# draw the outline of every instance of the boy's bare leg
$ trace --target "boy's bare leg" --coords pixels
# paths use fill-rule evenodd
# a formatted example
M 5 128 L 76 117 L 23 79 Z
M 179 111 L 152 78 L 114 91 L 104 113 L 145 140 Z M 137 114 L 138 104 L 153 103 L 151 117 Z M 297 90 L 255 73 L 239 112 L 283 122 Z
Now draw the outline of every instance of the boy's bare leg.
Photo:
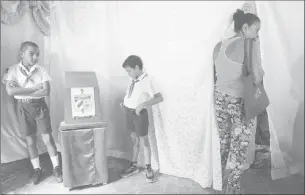
M 41 169 L 39 160 L 37 144 L 37 136 L 35 135 L 31 136 L 26 136 L 25 139 L 27 143 L 27 147 L 29 152 L 30 159 L 34 169 L 34 172 L 30 181 L 30 183 L 36 184 L 39 182 L 41 173 Z
M 52 137 L 51 133 L 45 133 L 47 134 L 42 134 L 42 137 L 44 142 L 47 147 L 48 152 L 50 156 L 50 158 L 52 162 L 54 170 L 53 171 L 53 175 L 57 181 L 58 183 L 62 182 L 62 175 L 61 170 L 59 164 L 59 159 L 57 154 L 57 150 L 53 136 Z
M 121 176 L 122 177 L 128 177 L 134 174 L 139 172 L 139 170 L 137 166 L 137 161 L 139 153 L 139 146 L 140 142 L 139 138 L 134 131 L 133 133 L 132 131 L 131 135 L 133 146 L 133 152 L 132 161 L 130 165 Z
M 155 182 L 155 174 L 152 168 L 151 167 L 151 149 L 149 140 L 148 135 L 147 135 L 140 138 L 142 143 L 143 143 L 144 151 L 144 155 L 146 167 L 146 178 L 147 182 L 151 182 L 149 183 Z
M 53 138 L 51 134 L 52 133 L 47 133 L 49 134 L 42 134 L 42 137 L 45 144 L 47 148 L 48 152 L 50 156 L 50 157 L 55 156 L 57 156 L 57 150 L 54 139 Z
M 151 150 L 150 143 L 148 137 L 148 135 L 147 135 L 145 136 L 144 136 L 140 138 L 144 148 L 144 156 L 145 164 L 148 165 L 146 164 L 151 164 Z
M 37 158 L 38 158 L 38 154 L 37 141 L 37 136 L 35 135 L 33 136 L 26 136 L 25 139 L 27 143 L 27 147 L 29 152 L 29 155 L 31 160 Z
M 132 132 L 131 134 L 133 146 L 133 151 L 132 162 L 137 162 L 138 157 L 139 153 L 139 149 L 140 143 L 139 137 L 135 134 L 137 133 Z

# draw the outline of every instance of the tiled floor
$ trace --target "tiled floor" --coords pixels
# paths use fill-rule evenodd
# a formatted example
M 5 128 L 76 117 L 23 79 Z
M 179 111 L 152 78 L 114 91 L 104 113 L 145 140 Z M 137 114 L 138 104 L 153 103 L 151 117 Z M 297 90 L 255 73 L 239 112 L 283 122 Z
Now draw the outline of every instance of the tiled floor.
M 38 186 L 27 186 L 27 182 L 29 179 L 31 170 L 32 170 L 30 162 L 26 160 L 17 161 L 12 163 L 1 165 L 1 170 L 0 174 L 1 178 L 1 190 L 2 194 L 9 193 L 41 193 L 59 193 L 63 194 L 68 193 L 139 193 L 175 193 L 210 194 L 214 191 L 210 189 L 203 189 L 196 183 L 190 180 L 165 175 L 161 175 L 156 183 L 149 185 L 143 179 L 144 175 L 142 173 L 126 179 L 120 179 L 119 176 L 128 163 L 126 160 L 112 158 L 108 158 L 109 184 L 102 186 L 81 188 L 70 191 L 62 187 L 62 184 L 58 184 L 53 181 L 51 176 L 52 166 L 49 158 L 46 154 L 40 157 L 44 171 L 43 181 Z M 272 180 L 269 171 L 249 169 L 247 170 L 242 179 L 242 186 L 244 189 L 246 194 L 304 194 L 304 177 L 298 176 L 292 176 L 288 178 L 277 180 Z

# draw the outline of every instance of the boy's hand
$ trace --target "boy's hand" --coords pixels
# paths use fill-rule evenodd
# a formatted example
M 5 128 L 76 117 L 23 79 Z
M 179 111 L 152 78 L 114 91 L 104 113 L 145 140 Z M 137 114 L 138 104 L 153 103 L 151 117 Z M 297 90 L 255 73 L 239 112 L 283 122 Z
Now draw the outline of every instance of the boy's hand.
M 137 107 L 135 113 L 136 111 L 136 115 L 140 115 L 141 110 L 145 107 L 142 106 L 142 104 Z
M 10 87 L 14 88 L 19 87 L 18 83 L 14 81 L 13 81 L 9 83 Z
M 120 104 L 120 108 L 123 112 L 123 108 L 124 106 L 122 102 Z

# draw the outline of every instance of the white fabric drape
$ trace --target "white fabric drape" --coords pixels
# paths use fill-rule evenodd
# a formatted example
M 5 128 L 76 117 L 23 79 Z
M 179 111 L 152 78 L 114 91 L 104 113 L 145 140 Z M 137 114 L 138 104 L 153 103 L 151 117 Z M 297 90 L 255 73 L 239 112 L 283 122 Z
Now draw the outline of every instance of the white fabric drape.
M 84 70 L 95 71 L 98 77 L 101 95 L 102 110 L 109 127 L 107 133 L 109 156 L 131 159 L 131 140 L 124 127 L 119 105 L 126 86 L 127 77 L 120 65 L 129 54 L 139 54 L 143 59 L 146 71 L 154 77 L 165 98 L 165 102 L 154 108 L 150 116 L 151 125 L 149 133 L 153 149 L 153 167 L 169 174 L 193 179 L 199 182 L 203 187 L 208 186 L 213 182 L 215 190 L 221 186 L 217 134 L 213 120 L 212 98 L 212 51 L 216 42 L 229 35 L 224 33 L 230 23 L 232 14 L 244 2 L 142 2 L 74 1 L 69 2 L 53 1 L 54 5 L 51 14 L 51 37 L 42 38 L 33 24 L 24 32 L 24 25 L 29 27 L 24 21 L 14 26 L 1 26 L 1 38 L 9 41 L 1 41 L 1 71 L 13 64 L 21 42 L 28 40 L 36 41 L 46 52 L 40 62 L 48 68 L 52 76 L 50 106 L 54 136 L 63 118 L 63 96 L 64 70 Z M 266 74 L 265 81 L 266 89 L 271 101 L 268 111 L 271 136 L 272 164 L 272 175 L 275 180 L 300 170 L 298 166 L 304 166 L 304 119 L 299 119 L 304 106 L 304 45 L 299 43 L 304 43 L 304 2 L 299 2 L 257 2 L 258 14 L 262 21 L 262 28 L 260 34 L 263 64 Z M 1 126 L 1 149 L 1 163 L 9 162 L 28 157 L 24 140 L 17 135 L 18 128 L 16 116 L 9 113 L 0 115 L 7 119 Z M 7 97 L 1 85 L 1 113 L 7 113 Z M 296 120 L 302 120 L 297 133 L 293 127 Z M 301 156 L 296 170 L 293 156 Z M 141 151 L 140 164 L 143 164 L 143 151 Z M 30 21 L 30 14 L 25 14 L 26 21 Z M 41 148 L 46 151 L 45 147 L 42 143 Z M 7 148 L 13 148 L 9 153 Z
M 304 31 L 304 21 L 303 17 L 304 11 L 304 2 L 284 2 L 284 7 L 282 2 L 262 2 L 258 1 L 257 6 L 258 14 L 262 21 L 260 34 L 262 57 L 262 65 L 265 71 L 266 75 L 264 80 L 267 93 L 270 99 L 270 105 L 267 109 L 269 120 L 269 126 L 271 138 L 271 151 L 272 169 L 271 173 L 273 179 L 277 179 L 282 178 L 292 173 L 292 165 L 290 161 L 291 158 L 289 153 L 292 148 L 294 129 L 294 125 L 298 107 L 304 101 L 304 97 L 301 93 L 302 89 L 296 86 L 302 81 L 297 82 L 292 76 L 291 67 L 296 66 L 295 61 L 303 55 L 304 49 L 304 45 L 300 44 L 304 41 L 303 35 Z M 295 22 L 292 21 L 299 21 L 297 25 L 290 26 Z M 295 97 L 297 93 L 298 98 Z M 304 80 L 304 74 L 302 80 Z
M 218 134 L 215 123 L 213 104 L 213 73 L 212 52 L 215 45 L 226 30 L 230 16 L 243 2 L 87 2 L 60 2 L 52 14 L 51 21 L 51 76 L 55 77 L 52 88 L 51 101 L 51 112 L 55 128 L 64 117 L 58 114 L 60 108 L 62 111 L 62 96 L 63 70 L 92 70 L 97 73 L 101 90 L 103 112 L 109 127 L 107 132 L 109 155 L 117 157 L 131 158 L 131 140 L 122 123 L 122 115 L 117 107 L 122 98 L 127 79 L 126 74 L 121 66 L 125 58 L 132 53 L 138 55 L 143 59 L 146 72 L 155 78 L 157 86 L 164 96 L 164 102 L 159 106 L 154 106 L 149 119 L 154 121 L 149 134 L 153 149 L 152 160 L 153 168 L 158 169 L 163 173 L 195 180 L 203 187 L 210 187 L 213 183 L 213 189 L 221 190 L 221 173 Z M 143 164 L 143 152 L 141 152 L 140 164 Z
M 215 115 L 213 107 L 213 73 L 212 52 L 215 45 L 224 35 L 233 12 L 240 8 L 243 2 L 165 2 L 124 2 L 92 1 L 66 2 L 62 1 L 57 4 L 51 15 L 50 59 L 51 75 L 53 79 L 51 98 L 51 110 L 53 129 L 57 129 L 59 124 L 63 119 L 63 95 L 62 90 L 64 71 L 70 70 L 85 71 L 95 71 L 98 77 L 103 114 L 108 125 L 107 136 L 108 152 L 110 156 L 131 159 L 131 140 L 129 134 L 124 127 L 119 105 L 122 100 L 128 79 L 121 66 L 126 57 L 131 54 L 139 55 L 143 60 L 146 72 L 154 77 L 158 88 L 164 96 L 164 102 L 158 106 L 153 107 L 150 117 L 151 125 L 149 135 L 152 145 L 152 164 L 154 169 L 159 169 L 161 173 L 193 179 L 203 187 L 210 187 L 212 184 L 214 189 L 221 190 L 221 172 L 218 134 L 215 122 Z M 291 144 L 291 140 L 285 139 L 281 133 L 290 128 L 293 120 L 296 112 L 296 103 L 288 94 L 292 84 L 285 71 L 285 56 L 280 59 L 275 51 L 275 47 L 280 54 L 281 42 L 276 38 L 279 32 L 270 33 L 274 28 L 266 25 L 276 25 L 276 20 L 266 11 L 272 9 L 262 2 L 258 8 L 263 24 L 260 36 L 264 53 L 263 60 L 266 73 L 265 86 L 271 101 L 268 111 L 270 118 L 271 139 L 273 162 L 275 168 L 287 167 L 283 159 L 282 150 L 279 146 L 286 140 Z M 273 87 L 277 86 L 275 78 L 281 81 L 281 89 Z M 143 164 L 143 151 L 141 151 L 139 164 Z M 286 131 L 291 138 L 292 132 Z M 271 76 L 275 74 L 280 77 Z

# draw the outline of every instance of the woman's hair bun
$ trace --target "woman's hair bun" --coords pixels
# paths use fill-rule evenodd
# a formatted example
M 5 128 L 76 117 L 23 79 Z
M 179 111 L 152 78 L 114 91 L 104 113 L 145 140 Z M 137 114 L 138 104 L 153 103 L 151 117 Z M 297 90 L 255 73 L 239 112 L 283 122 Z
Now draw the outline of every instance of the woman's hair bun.
M 236 21 L 241 22 L 239 21 L 243 20 L 245 14 L 243 10 L 239 9 L 237 9 L 235 13 L 233 15 L 233 21 L 236 22 Z

